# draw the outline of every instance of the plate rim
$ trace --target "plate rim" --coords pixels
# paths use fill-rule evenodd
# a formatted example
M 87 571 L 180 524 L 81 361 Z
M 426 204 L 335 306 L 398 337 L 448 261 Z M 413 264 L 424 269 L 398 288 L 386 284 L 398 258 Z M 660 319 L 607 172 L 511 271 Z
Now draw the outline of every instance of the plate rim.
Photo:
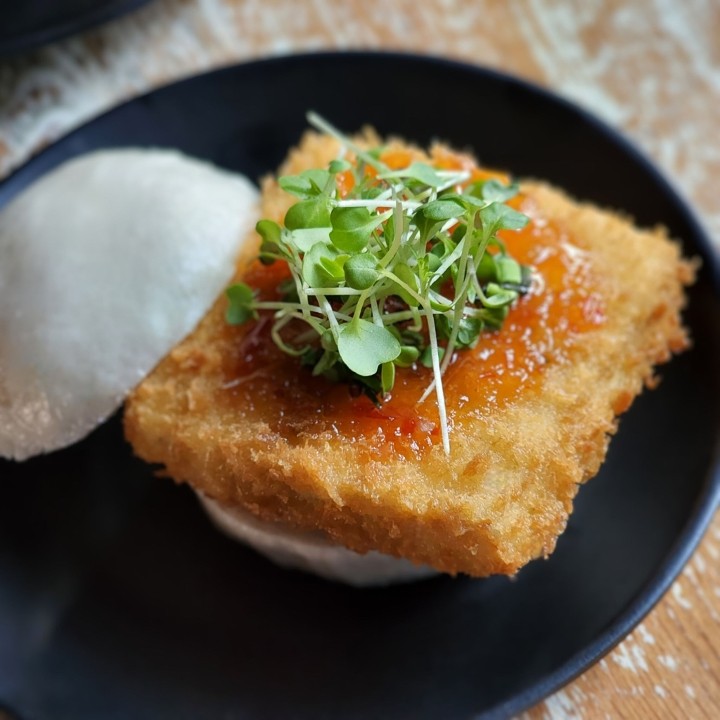
M 101 121 L 119 109 L 132 103 L 139 103 L 170 88 L 200 82 L 210 76 L 254 71 L 268 66 L 336 62 L 340 59 L 358 60 L 380 57 L 389 62 L 399 61 L 412 64 L 429 65 L 512 85 L 528 94 L 560 107 L 565 112 L 580 118 L 616 146 L 646 173 L 672 201 L 701 253 L 709 282 L 716 298 L 720 298 L 720 255 L 702 221 L 683 194 L 642 150 L 622 132 L 585 108 L 553 90 L 527 79 L 499 69 L 437 55 L 393 50 L 324 50 L 262 56 L 223 66 L 172 81 L 120 102 L 90 118 L 79 126 L 55 139 L 41 150 L 31 156 L 0 181 L 0 210 L 13 199 L 15 193 L 4 199 L 1 192 L 15 177 L 40 160 L 58 144 L 84 132 L 88 126 Z M 707 476 L 693 508 L 672 546 L 657 569 L 631 602 L 603 632 L 552 672 L 543 676 L 512 697 L 473 715 L 476 720 L 492 720 L 514 716 L 532 707 L 573 681 L 616 647 L 650 612 L 669 590 L 698 546 L 720 506 L 720 436 L 712 449 L 712 459 L 707 469 Z M 139 6 L 148 0 L 129 0 Z
M 93 8 L 74 16 L 63 15 L 57 22 L 44 23 L 37 27 L 6 38 L 0 38 L 0 56 L 9 59 L 21 53 L 39 49 L 53 42 L 79 34 L 139 9 L 151 0 L 113 0 L 109 4 Z

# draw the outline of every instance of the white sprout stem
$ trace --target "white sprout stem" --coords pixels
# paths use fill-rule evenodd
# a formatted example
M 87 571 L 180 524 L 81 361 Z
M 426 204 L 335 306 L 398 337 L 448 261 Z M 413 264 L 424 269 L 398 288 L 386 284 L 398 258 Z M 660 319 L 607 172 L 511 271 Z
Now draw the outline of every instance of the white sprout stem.
M 469 172 L 463 172 L 452 177 L 452 179 L 437 188 L 436 190 L 438 193 L 462 183 L 469 179 L 471 175 Z M 437 173 L 442 176 L 444 174 Z
M 317 297 L 322 306 L 325 310 L 330 326 L 331 331 L 336 342 L 339 340 L 340 328 L 337 317 L 325 295 L 317 295 Z
M 359 319 L 366 302 L 370 296 L 372 297 L 374 288 L 370 287 L 369 289 L 363 290 L 356 303 L 353 315 L 353 319 L 355 320 Z
M 315 337 L 320 336 L 324 333 L 327 328 L 319 321 L 314 318 L 308 321 L 301 313 L 296 311 L 289 314 L 292 319 L 296 319 L 310 325 L 311 331 L 307 331 L 315 334 Z M 301 338 L 295 338 L 298 340 Z
M 479 279 L 476 274 L 471 278 L 477 296 L 483 303 L 486 298 L 481 284 Z M 469 312 L 470 311 L 478 315 L 480 315 L 482 311 L 478 309 L 474 308 L 470 308 Z
M 281 328 L 288 324 L 293 319 L 297 319 L 309 325 L 315 333 L 320 334 L 326 329 L 321 320 L 313 317 L 306 317 L 298 308 L 284 308 L 277 311 L 274 315 L 276 323 Z M 314 311 L 321 315 L 321 319 L 326 317 L 325 311 L 319 307 Z
M 435 389 L 436 385 L 435 378 L 434 376 L 433 378 L 423 392 L 418 401 L 417 404 L 422 404 L 429 396 Z
M 321 335 L 328 328 L 323 325 L 314 318 L 310 318 L 310 321 L 298 311 L 293 311 L 288 315 L 291 317 L 305 322 L 316 328 L 317 335 Z M 341 312 L 333 311 L 331 310 L 332 315 L 336 320 L 340 320 L 344 322 L 349 322 L 353 319 L 351 316 Z M 319 308 L 322 316 L 329 319 L 327 312 L 323 309 Z
M 303 351 L 291 347 L 285 342 L 279 332 L 289 323 L 292 318 L 289 314 L 277 320 L 273 325 L 271 329 L 271 336 L 275 344 L 285 352 L 288 354 L 295 356 L 299 356 Z
M 404 231 L 404 214 L 400 200 L 396 200 L 394 212 L 393 216 L 395 225 L 393 243 L 384 257 L 380 259 L 379 264 L 380 268 L 385 268 L 394 258 L 402 243 Z
M 366 163 L 382 173 L 388 170 L 387 166 L 374 158 L 368 153 L 363 150 L 328 122 L 314 112 L 309 111 L 306 116 L 307 121 L 317 129 L 329 135 L 354 152 L 358 158 L 362 159 Z
M 308 288 L 306 292 L 308 296 L 323 296 L 327 295 L 346 296 L 357 296 L 361 295 L 363 291 L 347 287 L 338 287 L 336 288 Z
M 443 447 L 446 455 L 450 455 L 450 447 L 447 417 L 442 379 L 440 368 L 438 347 L 435 323 L 431 313 L 427 318 L 427 322 L 431 351 L 432 363 L 436 389 L 436 396 L 442 436 Z M 432 313 L 431 308 L 424 308 Z
M 468 283 L 472 283 L 479 298 L 484 302 L 486 297 L 477 276 L 477 272 L 482 258 L 486 251 L 492 236 L 485 236 L 482 240 L 475 252 L 473 259 L 473 264 L 474 272 L 468 274 Z M 466 314 L 473 316 L 479 314 L 480 310 L 476 312 L 474 308 L 466 308 Z
M 467 171 L 437 171 L 436 169 L 435 174 L 439 177 L 448 179 L 446 183 L 440 185 L 436 188 L 433 188 L 435 192 L 439 192 L 453 186 L 463 182 L 470 178 L 471 174 Z M 391 170 L 378 176 L 378 179 L 385 180 L 390 180 L 394 178 L 398 178 L 411 177 L 410 173 L 406 173 L 406 169 L 400 169 L 396 170 Z
M 358 295 L 354 295 L 349 297 L 343 304 L 340 309 L 336 314 L 337 316 L 341 313 L 350 313 L 354 311 L 357 300 L 363 291 L 358 291 Z
M 375 200 L 390 199 L 393 195 L 395 188 L 393 185 L 384 190 L 380 193 L 374 198 Z
M 433 379 L 426 388 L 420 397 L 417 402 L 418 405 L 422 404 L 430 395 L 435 389 L 436 385 L 434 378 Z
M 282 301 L 257 301 L 253 303 L 253 308 L 261 310 L 274 310 L 281 311 L 285 310 L 292 311 L 301 311 L 305 308 L 299 303 L 293 303 Z M 318 306 L 313 305 L 309 305 L 309 311 L 319 314 L 325 315 L 325 311 Z
M 452 359 L 459 330 L 459 323 L 464 313 L 468 287 L 472 279 L 467 277 L 467 267 L 469 255 L 469 238 L 472 232 L 472 223 L 468 223 L 466 231 L 461 241 L 451 255 L 455 255 L 460 250 L 459 258 L 458 277 L 460 281 L 460 291 L 455 299 L 455 305 L 453 313 L 453 320 L 451 332 L 440 369 L 441 377 L 446 372 Z M 434 377 L 418 402 L 423 402 L 435 388 L 436 383 Z M 485 243 L 480 250 L 480 257 L 484 253 Z M 441 267 L 438 271 L 442 270 L 439 276 L 446 271 Z M 476 271 L 472 273 L 476 278 Z M 453 260 L 457 260 L 457 255 Z
M 439 278 L 441 278 L 451 265 L 455 263 L 462 255 L 468 245 L 467 240 L 467 231 L 463 238 L 433 274 L 432 279 L 430 284 L 434 283 Z
M 421 203 L 425 200 L 431 197 L 435 189 L 428 187 L 427 189 L 413 196 L 415 201 L 420 201 Z
M 418 332 L 422 330 L 422 315 L 418 308 L 411 308 L 410 310 L 413 315 L 413 325 L 410 326 L 409 329 Z
M 413 320 L 417 321 L 418 318 L 426 317 L 427 313 L 423 310 L 417 310 L 413 309 L 394 313 L 389 313 L 382 315 L 388 325 L 408 320 Z M 448 314 L 452 314 L 452 311 L 448 311 L 444 313 L 439 313 L 432 310 L 431 309 L 430 314 L 435 315 L 443 315 L 448 316 Z
M 424 304 L 427 300 L 393 273 L 383 269 L 380 270 L 381 274 L 396 283 L 405 290 L 420 304 Z M 432 310 L 430 310 L 431 314 Z
M 380 327 L 384 327 L 385 326 L 379 309 L 377 300 L 375 296 L 371 294 L 370 298 L 370 302 L 373 319 L 374 324 Z
M 460 278 L 460 291 L 456 299 L 462 301 L 457 303 L 454 310 L 452 328 L 441 367 L 441 376 L 445 373 L 451 362 L 459 329 L 459 322 L 463 315 L 472 316 L 476 314 L 464 307 L 469 286 L 473 281 L 480 298 L 484 297 L 477 275 L 477 270 L 480 261 L 487 247 L 488 242 L 487 238 L 482 241 L 473 258 L 473 272 L 467 274 L 467 265 L 469 257 L 469 245 L 466 241 L 472 230 L 472 225 L 468 223 L 468 229 L 457 249 L 462 245 L 463 249 L 458 270 L 458 278 Z M 423 402 L 435 388 L 435 379 L 433 379 L 425 390 L 419 401 Z
M 293 257 L 293 263 L 288 262 L 288 266 L 291 272 L 302 309 L 303 314 L 306 318 L 310 318 L 310 310 L 311 306 L 307 297 L 302 279 L 297 269 L 298 266 L 302 267 L 299 256 L 293 247 L 289 247 Z
M 444 374 L 449 366 L 454 351 L 461 320 L 463 316 L 470 282 L 467 271 L 470 245 L 469 240 L 473 231 L 475 217 L 475 213 L 468 225 L 462 241 L 463 249 L 458 266 L 459 292 L 456 298 L 456 304 L 454 310 L 454 315 L 451 332 L 446 348 L 446 352 L 441 367 L 442 374 Z M 485 253 L 482 245 L 479 251 L 480 256 Z M 473 270 L 476 264 L 473 261 Z
M 463 304 L 458 304 L 455 309 L 454 323 L 453 323 L 450 336 L 447 343 L 444 356 L 441 365 L 441 375 L 445 374 L 452 359 L 459 331 L 459 323 L 463 314 Z
M 359 207 L 374 208 L 388 207 L 389 204 L 392 204 L 392 199 L 388 197 L 386 198 L 377 198 L 366 200 L 360 199 L 340 200 L 335 204 L 339 207 Z M 420 202 L 405 200 L 400 200 L 403 208 L 411 210 L 417 209 L 423 204 Z

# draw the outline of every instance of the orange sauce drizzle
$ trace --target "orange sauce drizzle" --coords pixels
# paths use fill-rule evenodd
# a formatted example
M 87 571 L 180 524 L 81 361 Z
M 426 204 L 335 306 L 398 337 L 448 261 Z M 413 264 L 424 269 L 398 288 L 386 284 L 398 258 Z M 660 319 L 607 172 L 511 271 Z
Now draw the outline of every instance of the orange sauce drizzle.
M 500 331 L 483 332 L 476 348 L 457 352 L 443 379 L 452 443 L 452 428 L 482 418 L 534 388 L 538 388 L 546 367 L 566 362 L 578 336 L 604 323 L 603 303 L 595 287 L 589 262 L 562 227 L 543 218 L 529 198 L 517 198 L 512 204 L 533 218 L 524 230 L 500 234 L 511 255 L 521 263 L 532 266 L 535 279 L 531 291 L 514 304 Z M 407 457 L 418 456 L 441 440 L 434 391 L 421 405 L 417 402 L 432 379 L 432 371 L 421 366 L 397 370 L 394 390 L 378 409 L 366 396 L 354 394 L 348 386 L 313 377 L 310 370 L 275 346 L 269 334 L 271 318 L 268 314 L 255 323 L 238 328 L 237 352 L 226 366 L 226 379 L 234 396 L 234 405 L 262 417 L 272 429 L 294 443 L 333 437 L 365 447 L 371 455 L 381 458 L 393 452 Z M 260 297 L 277 297 L 276 285 L 289 274 L 284 262 L 265 267 L 256 261 L 249 268 L 243 280 L 260 291 Z M 458 168 L 458 155 L 434 159 L 437 167 Z M 503 175 L 473 170 L 473 178 Z M 408 164 L 407 156 L 392 160 Z M 339 183 L 349 182 L 340 175 Z

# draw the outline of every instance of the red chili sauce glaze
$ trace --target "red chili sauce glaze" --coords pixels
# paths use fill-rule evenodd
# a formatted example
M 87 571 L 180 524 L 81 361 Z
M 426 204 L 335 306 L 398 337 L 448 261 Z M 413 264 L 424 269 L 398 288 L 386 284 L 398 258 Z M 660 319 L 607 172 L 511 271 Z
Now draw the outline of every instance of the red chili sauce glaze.
M 512 204 L 533 218 L 524 230 L 500 234 L 510 254 L 521 263 L 532 266 L 534 279 L 531 291 L 516 302 L 500 330 L 483 333 L 476 348 L 457 352 L 443 379 L 452 444 L 452 427 L 493 412 L 538 383 L 546 367 L 567 361 L 568 352 L 578 336 L 604 322 L 603 302 L 594 287 L 591 269 L 585 254 L 572 245 L 572 239 L 564 229 L 542 217 L 530 199 L 522 198 Z M 348 385 L 332 383 L 321 377 L 312 377 L 310 370 L 277 348 L 270 337 L 271 314 L 238 330 L 238 351 L 226 367 L 226 388 L 235 395 L 233 404 L 263 418 L 271 428 L 292 443 L 333 438 L 356 444 L 378 460 L 396 453 L 405 457 L 419 456 L 441 440 L 435 392 L 419 405 L 418 401 L 432 379 L 432 371 L 421 366 L 397 370 L 394 389 L 378 409 L 365 395 L 358 396 Z M 261 297 L 277 297 L 276 286 L 289 275 L 284 262 L 266 266 L 253 261 L 243 280 L 259 290 Z

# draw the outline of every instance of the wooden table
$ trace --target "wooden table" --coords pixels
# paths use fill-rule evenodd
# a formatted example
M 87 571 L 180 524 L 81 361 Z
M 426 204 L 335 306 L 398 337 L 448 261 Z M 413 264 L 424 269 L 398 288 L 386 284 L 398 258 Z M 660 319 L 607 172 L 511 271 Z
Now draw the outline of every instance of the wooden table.
M 306 2 L 280 0 L 158 0 L 142 10 L 99 29 L 32 53 L 0 62 L 0 178 L 46 144 L 101 111 L 147 89 L 218 66 L 260 56 L 329 48 L 397 49 L 453 57 L 509 71 L 555 89 L 626 132 L 674 181 L 676 187 L 696 208 L 720 248 L 720 3 L 708 0 L 681 3 L 676 0 L 526 2 L 341 0 Z M 645 717 L 720 718 L 720 515 L 684 572 L 657 608 L 619 647 L 576 681 L 524 715 L 528 718 L 588 718 Z

